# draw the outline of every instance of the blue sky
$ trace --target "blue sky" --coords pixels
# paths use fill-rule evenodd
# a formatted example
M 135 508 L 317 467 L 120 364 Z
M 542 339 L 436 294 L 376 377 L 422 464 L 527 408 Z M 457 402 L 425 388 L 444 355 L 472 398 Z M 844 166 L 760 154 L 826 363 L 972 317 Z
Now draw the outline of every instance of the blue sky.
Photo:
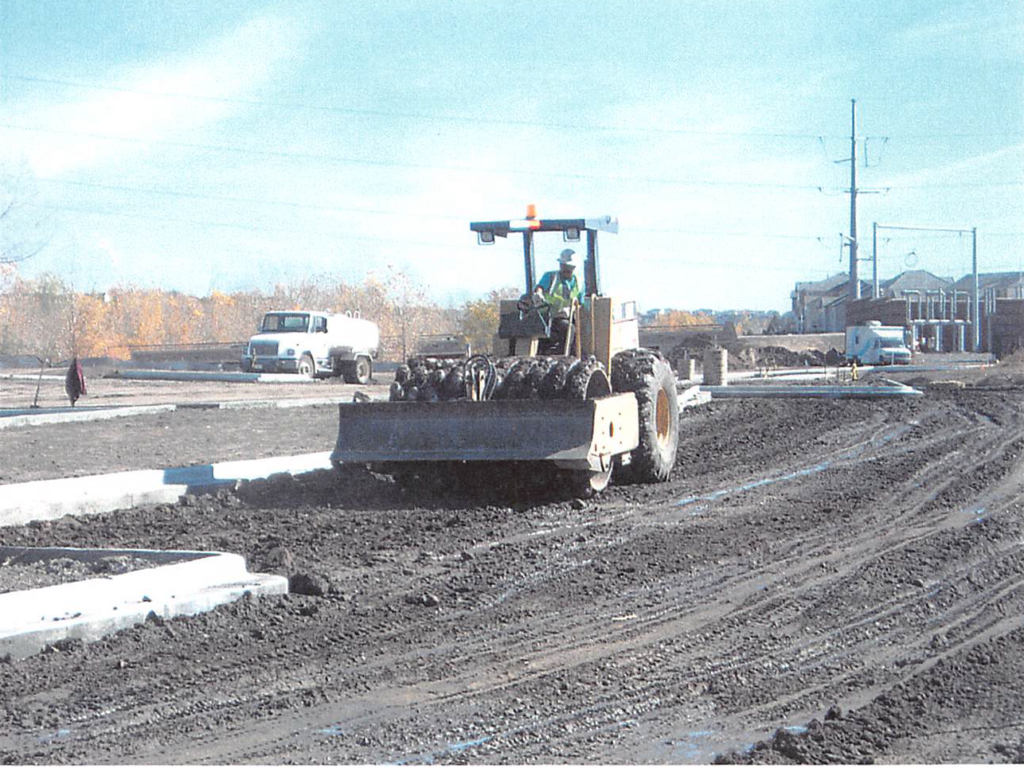
M 53 271 L 82 291 L 125 282 L 202 294 L 257 287 L 323 273 L 350 282 L 404 268 L 437 300 L 455 303 L 522 280 L 521 256 L 514 245 L 476 246 L 468 221 L 519 217 L 534 202 L 541 217 L 616 215 L 621 232 L 601 241 L 605 292 L 637 299 L 641 307 L 786 309 L 793 284 L 847 269 L 839 234 L 849 232 L 849 163 L 850 102 L 857 99 L 860 157 L 859 196 L 861 256 L 870 255 L 871 222 L 978 229 L 982 271 L 1024 269 L 1024 5 L 1017 0 L 849 3 L 824 0 L 637 2 L 577 1 L 193 2 L 189 0 L 0 0 L 0 180 L 19 207 L 0 222 L 7 242 L 41 236 L 47 247 L 18 268 L 27 277 Z M 886 231 L 879 248 L 882 277 L 913 267 L 955 277 L 970 269 L 967 237 Z M 551 266 L 562 243 L 539 241 L 538 265 Z

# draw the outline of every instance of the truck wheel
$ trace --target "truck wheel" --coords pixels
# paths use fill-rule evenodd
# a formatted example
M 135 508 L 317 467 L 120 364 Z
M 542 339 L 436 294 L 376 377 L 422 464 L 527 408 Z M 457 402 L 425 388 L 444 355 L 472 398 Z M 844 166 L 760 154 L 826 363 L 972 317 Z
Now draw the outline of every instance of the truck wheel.
M 665 482 L 675 464 L 679 440 L 679 412 L 675 376 L 668 362 L 657 352 L 640 349 L 621 353 L 612 360 L 612 384 L 615 392 L 633 392 L 637 398 L 639 425 L 639 446 L 632 452 L 629 464 L 620 466 L 619 479 L 640 483 Z
M 316 372 L 315 365 L 313 358 L 308 353 L 302 355 L 298 364 L 297 373 L 304 378 L 313 378 Z
M 372 363 L 369 357 L 363 356 L 357 357 L 355 368 L 355 383 L 364 385 L 370 383 L 372 376 Z

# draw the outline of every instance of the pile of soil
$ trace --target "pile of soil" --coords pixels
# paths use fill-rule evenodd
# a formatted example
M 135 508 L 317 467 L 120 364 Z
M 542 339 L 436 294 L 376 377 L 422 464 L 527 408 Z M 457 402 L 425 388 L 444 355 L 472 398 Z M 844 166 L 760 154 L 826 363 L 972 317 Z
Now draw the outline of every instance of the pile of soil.
M 834 348 L 825 353 L 815 350 L 798 352 L 777 346 L 751 347 L 736 343 L 727 343 L 722 347 L 727 350 L 729 370 L 756 370 L 762 368 L 795 368 L 811 366 L 833 366 L 840 364 L 841 356 Z M 668 357 L 672 360 L 680 360 L 687 354 L 692 358 L 702 361 L 704 351 L 715 346 L 711 337 L 693 337 L 675 346 Z
M 686 338 L 671 349 L 666 358 L 673 362 L 678 361 L 687 356 L 698 361 L 698 366 L 702 365 L 704 352 L 710 349 L 719 348 L 726 348 L 728 359 L 728 366 L 730 370 L 750 370 L 756 367 L 745 353 L 744 347 L 736 343 L 727 343 L 721 346 L 712 335 L 700 334 Z

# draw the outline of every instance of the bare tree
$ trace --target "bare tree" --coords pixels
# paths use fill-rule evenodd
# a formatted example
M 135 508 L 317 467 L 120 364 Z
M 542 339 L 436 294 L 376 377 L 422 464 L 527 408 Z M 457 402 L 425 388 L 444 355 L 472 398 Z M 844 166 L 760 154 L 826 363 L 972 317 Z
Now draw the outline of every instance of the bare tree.
M 43 217 L 38 214 L 39 209 L 30 202 L 34 195 L 30 179 L 30 173 L 25 163 L 1 162 L 0 167 L 0 265 L 8 265 L 27 260 L 40 252 L 47 244 L 48 238 L 44 233 L 48 230 Z

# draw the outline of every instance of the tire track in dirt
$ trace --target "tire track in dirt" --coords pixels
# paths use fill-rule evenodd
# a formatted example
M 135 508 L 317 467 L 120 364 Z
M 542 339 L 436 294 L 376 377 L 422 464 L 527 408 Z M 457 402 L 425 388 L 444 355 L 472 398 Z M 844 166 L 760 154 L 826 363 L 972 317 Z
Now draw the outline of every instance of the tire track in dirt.
M 235 605 L 206 616 L 129 631 L 89 649 L 72 649 L 0 671 L 15 706 L 48 689 L 65 691 L 38 712 L 52 733 L 75 717 L 72 734 L 38 743 L 39 728 L 0 708 L 0 754 L 85 762 L 123 754 L 137 760 L 216 762 L 394 762 L 709 761 L 714 752 L 766 735 L 777 725 L 819 715 L 834 701 L 847 708 L 877 701 L 897 687 L 1012 633 L 1022 605 L 1017 447 L 1021 412 L 1015 404 L 986 397 L 905 405 L 859 404 L 850 409 L 769 404 L 759 425 L 749 406 L 715 406 L 723 421 L 699 417 L 695 445 L 731 445 L 703 469 L 692 455 L 666 486 L 617 488 L 583 511 L 566 504 L 526 504 L 506 513 L 469 499 L 444 502 L 385 494 L 366 504 L 371 486 L 342 485 L 348 495 L 300 482 L 233 516 L 206 504 L 121 517 L 117 526 L 97 521 L 28 532 L 39 542 L 62 532 L 120 541 L 145 529 L 150 540 L 183 542 L 216 537 L 259 556 L 284 543 L 306 567 L 320 561 L 339 593 Z M 782 476 L 788 478 L 716 498 L 697 516 L 677 501 Z M 404 600 L 427 592 L 441 601 L 431 609 Z M 91 700 L 83 689 L 98 680 L 109 688 Z M 976 481 L 956 483 L 982 464 L 989 467 Z M 185 512 L 190 522 L 153 523 Z M 122 675 L 110 670 L 119 658 L 131 664 Z

